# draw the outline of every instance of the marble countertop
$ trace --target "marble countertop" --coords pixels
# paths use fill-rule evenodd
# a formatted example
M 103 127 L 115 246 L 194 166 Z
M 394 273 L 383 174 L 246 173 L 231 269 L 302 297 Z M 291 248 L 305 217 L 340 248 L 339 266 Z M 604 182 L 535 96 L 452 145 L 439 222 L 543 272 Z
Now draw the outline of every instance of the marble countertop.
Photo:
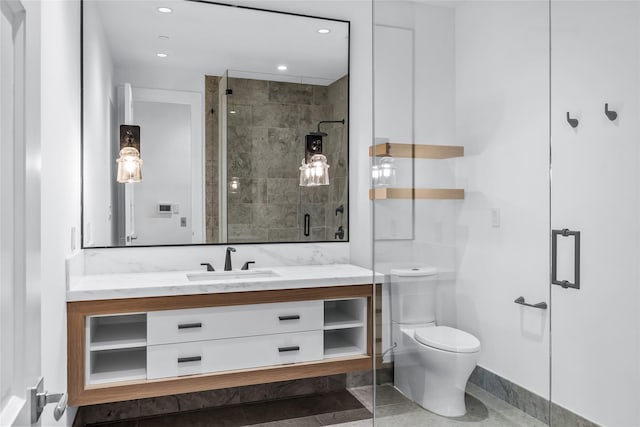
M 236 277 L 215 278 L 215 273 L 211 274 L 211 280 L 203 270 L 142 273 L 86 275 L 71 279 L 67 293 L 67 302 L 80 301 L 184 295 L 235 292 L 337 286 L 373 283 L 374 273 L 370 270 L 350 264 L 328 264 L 321 265 L 287 266 L 255 269 L 257 276 L 241 276 L 247 272 L 239 272 Z M 384 280 L 383 274 L 375 273 L 375 282 L 381 284 Z M 199 280 L 190 281 L 188 275 L 197 275 Z M 265 272 L 273 275 L 261 277 L 259 272 Z M 230 272 L 219 272 L 223 275 Z

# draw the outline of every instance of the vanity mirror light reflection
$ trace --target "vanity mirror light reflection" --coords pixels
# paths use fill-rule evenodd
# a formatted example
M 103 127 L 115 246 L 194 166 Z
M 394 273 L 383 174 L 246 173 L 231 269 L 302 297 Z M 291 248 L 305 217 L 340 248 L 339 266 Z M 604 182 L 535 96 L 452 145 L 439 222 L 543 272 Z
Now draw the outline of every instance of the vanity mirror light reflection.
M 194 1 L 144 1 L 84 0 L 83 7 L 83 247 L 102 247 L 240 243 L 348 241 L 349 22 Z M 140 125 L 140 156 L 142 162 L 142 182 L 118 183 L 116 178 L 120 125 Z M 300 186 L 300 165 L 305 156 L 305 137 L 318 131 L 321 120 L 335 122 L 322 124 L 322 152 L 329 166 L 329 185 Z

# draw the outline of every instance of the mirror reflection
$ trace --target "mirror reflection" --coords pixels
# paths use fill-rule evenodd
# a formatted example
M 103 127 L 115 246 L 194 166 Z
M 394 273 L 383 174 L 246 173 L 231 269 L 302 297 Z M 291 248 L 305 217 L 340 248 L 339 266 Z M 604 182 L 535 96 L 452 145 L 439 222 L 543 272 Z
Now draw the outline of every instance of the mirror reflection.
M 348 241 L 348 64 L 349 26 L 347 22 L 190 1 L 83 1 L 83 247 L 179 245 L 210 243 Z

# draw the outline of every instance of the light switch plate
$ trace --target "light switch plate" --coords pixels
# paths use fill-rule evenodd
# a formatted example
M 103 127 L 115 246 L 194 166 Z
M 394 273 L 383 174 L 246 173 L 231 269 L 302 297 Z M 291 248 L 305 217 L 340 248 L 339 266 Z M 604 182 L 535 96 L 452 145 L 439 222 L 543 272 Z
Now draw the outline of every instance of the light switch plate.
M 491 224 L 493 228 L 499 228 L 501 225 L 501 216 L 500 209 L 498 208 L 492 208 L 491 211 Z

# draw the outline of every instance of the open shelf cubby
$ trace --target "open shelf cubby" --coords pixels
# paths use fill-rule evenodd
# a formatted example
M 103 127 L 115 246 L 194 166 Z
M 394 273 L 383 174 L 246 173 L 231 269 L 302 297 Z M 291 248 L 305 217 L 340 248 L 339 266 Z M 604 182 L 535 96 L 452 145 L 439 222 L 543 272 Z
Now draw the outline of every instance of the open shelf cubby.
M 87 384 L 97 384 L 146 379 L 146 364 L 147 326 L 146 313 L 133 313 L 133 314 L 98 316 L 91 316 L 86 318 L 86 378 Z
M 358 327 L 363 327 L 366 316 L 366 300 L 361 298 L 355 299 L 333 300 L 325 301 L 324 310 L 324 329 L 328 330 L 349 328 Z
M 366 353 L 365 330 L 362 326 L 354 328 L 329 330 L 324 330 L 324 357 L 326 358 L 350 356 L 364 354 Z
M 367 302 L 366 298 L 351 298 L 353 299 L 329 300 L 325 301 L 324 310 L 324 357 L 327 358 L 360 355 L 366 353 L 366 336 Z
M 89 351 L 120 349 L 140 347 L 146 346 L 146 332 L 147 328 L 146 319 L 146 314 L 140 314 L 115 315 L 105 316 L 96 316 L 87 318 L 88 338 Z
M 138 348 L 130 348 L 109 350 L 91 351 L 89 358 L 90 360 L 87 384 L 97 384 L 146 379 L 146 347 L 140 347 Z

